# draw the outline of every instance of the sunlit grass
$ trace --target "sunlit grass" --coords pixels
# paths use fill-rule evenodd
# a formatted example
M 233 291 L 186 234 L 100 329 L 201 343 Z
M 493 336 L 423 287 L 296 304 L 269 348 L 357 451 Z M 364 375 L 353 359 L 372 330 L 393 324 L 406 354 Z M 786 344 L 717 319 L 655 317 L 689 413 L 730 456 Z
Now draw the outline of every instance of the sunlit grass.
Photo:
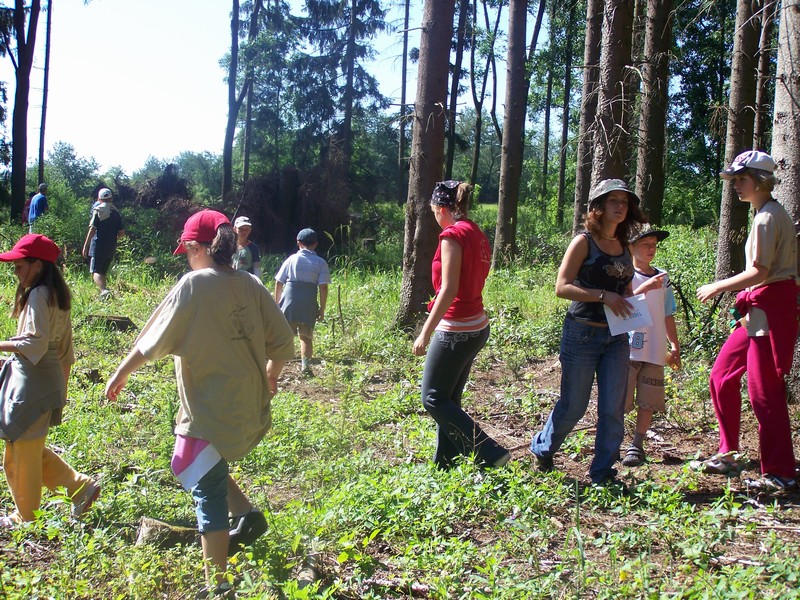
M 231 468 L 258 506 L 267 512 L 270 532 L 232 563 L 241 598 L 410 598 L 413 585 L 431 598 L 483 598 L 506 599 L 566 597 L 620 598 L 797 597 L 797 536 L 783 533 L 798 519 L 794 506 L 747 500 L 723 483 L 708 498 L 692 499 L 700 477 L 683 465 L 631 477 L 629 494 L 589 487 L 564 473 L 540 474 L 521 451 L 505 470 L 483 473 L 467 459 L 451 471 L 436 470 L 429 461 L 435 442 L 435 427 L 418 400 L 423 359 L 411 356 L 412 337 L 393 328 L 401 281 L 396 230 L 386 234 L 387 254 L 374 261 L 357 254 L 335 260 L 326 320 L 316 328 L 316 379 L 299 380 L 295 363 L 288 364 L 273 406 L 274 429 L 252 453 Z M 85 268 L 73 263 L 66 273 L 75 298 L 73 314 L 77 360 L 72 376 L 64 424 L 51 432 L 50 441 L 74 467 L 102 478 L 103 493 L 86 521 L 77 524 L 68 519 L 68 501 L 60 495 L 46 495 L 41 520 L 27 528 L 0 534 L 0 591 L 7 598 L 190 598 L 202 580 L 198 545 L 168 549 L 135 544 L 138 521 L 143 515 L 192 524 L 193 504 L 169 471 L 177 396 L 171 359 L 149 364 L 134 376 L 118 404 L 103 399 L 103 384 L 131 346 L 137 333 L 108 329 L 101 316 L 125 315 L 140 327 L 179 275 L 173 262 L 163 269 L 143 264 L 133 250 L 123 249 L 122 259 L 111 272 L 112 301 L 101 302 Z M 550 409 L 557 390 L 541 389 L 524 377 L 535 373 L 541 357 L 555 360 L 566 302 L 556 299 L 553 290 L 556 269 L 568 237 L 542 234 L 535 253 L 528 235 L 523 256 L 513 266 L 491 273 L 484 295 L 492 326 L 491 342 L 475 364 L 476 372 L 503 371 L 482 400 L 495 413 L 514 414 L 532 430 Z M 694 323 L 681 323 L 681 337 L 685 340 L 684 371 L 670 376 L 667 422 L 690 436 L 715 435 L 708 406 L 705 345 L 696 351 L 687 341 L 700 336 Z M 673 235 L 656 261 L 691 289 L 711 277 L 706 259 L 713 234 L 672 227 Z M 592 431 L 582 430 L 569 437 L 563 452 L 588 465 L 594 440 Z M 295 579 L 306 558 L 316 555 L 324 577 L 319 584 L 301 591 Z M 9 269 L 0 266 L 0 299 L 9 310 L 15 285 Z M 0 311 L 0 331 L 7 338 L 16 327 L 7 310 Z M 267 285 L 283 257 L 266 256 L 263 261 Z M 8 487 L 0 484 L 0 504 L 10 511 Z M 477 216 L 490 222 L 491 209 L 482 207 Z M 472 382 L 465 401 L 476 401 Z M 381 207 L 384 220 L 395 211 Z

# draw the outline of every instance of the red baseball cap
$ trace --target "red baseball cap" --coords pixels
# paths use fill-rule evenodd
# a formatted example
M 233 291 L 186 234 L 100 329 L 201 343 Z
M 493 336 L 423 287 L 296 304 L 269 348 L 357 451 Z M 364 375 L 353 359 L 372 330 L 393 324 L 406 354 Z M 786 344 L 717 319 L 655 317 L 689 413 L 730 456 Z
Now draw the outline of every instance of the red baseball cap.
M 230 224 L 229 219 L 223 214 L 217 211 L 206 209 L 198 212 L 189 217 L 184 226 L 178 245 L 173 254 L 177 255 L 186 253 L 186 248 L 183 242 L 192 241 L 203 243 L 210 243 L 215 237 L 219 226 L 225 224 Z
M 45 236 L 40 234 L 27 234 L 22 237 L 14 246 L 11 250 L 0 254 L 0 261 L 7 262 L 13 261 L 25 258 L 33 258 L 52 263 L 55 263 L 61 252 L 60 248 L 51 240 Z

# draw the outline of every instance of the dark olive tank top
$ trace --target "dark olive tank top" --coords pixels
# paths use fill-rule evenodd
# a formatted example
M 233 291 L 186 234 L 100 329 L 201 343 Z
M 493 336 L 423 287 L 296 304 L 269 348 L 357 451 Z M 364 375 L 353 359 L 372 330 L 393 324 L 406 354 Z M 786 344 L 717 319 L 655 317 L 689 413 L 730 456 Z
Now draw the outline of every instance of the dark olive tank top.
M 607 254 L 599 248 L 589 232 L 581 233 L 588 240 L 589 250 L 587 257 L 582 264 L 574 283 L 582 288 L 600 289 L 614 292 L 623 296 L 634 274 L 633 261 L 628 247 L 623 244 L 623 254 L 615 256 Z M 573 301 L 568 310 L 568 315 L 577 320 L 582 320 L 603 323 L 607 322 L 602 302 L 583 302 Z

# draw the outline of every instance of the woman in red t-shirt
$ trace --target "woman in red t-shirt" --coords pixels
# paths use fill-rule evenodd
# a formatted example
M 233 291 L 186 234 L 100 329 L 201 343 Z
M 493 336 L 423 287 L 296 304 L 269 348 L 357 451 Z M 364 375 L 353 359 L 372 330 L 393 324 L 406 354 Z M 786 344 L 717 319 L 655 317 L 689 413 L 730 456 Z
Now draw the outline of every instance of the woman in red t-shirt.
M 488 240 L 476 224 L 466 217 L 472 189 L 470 185 L 451 180 L 437 183 L 431 199 L 431 207 L 437 222 L 442 229 L 437 250 L 432 263 L 432 279 L 436 297 L 427 305 L 430 313 L 413 346 L 413 353 L 418 356 L 426 355 L 422 384 L 422 404 L 437 423 L 437 445 L 433 463 L 442 468 L 449 468 L 458 455 L 474 456 L 484 466 L 503 466 L 511 459 L 510 452 L 487 435 L 461 407 L 461 398 L 473 361 L 490 336 L 489 324 L 482 302 L 482 291 L 490 268 L 491 252 Z

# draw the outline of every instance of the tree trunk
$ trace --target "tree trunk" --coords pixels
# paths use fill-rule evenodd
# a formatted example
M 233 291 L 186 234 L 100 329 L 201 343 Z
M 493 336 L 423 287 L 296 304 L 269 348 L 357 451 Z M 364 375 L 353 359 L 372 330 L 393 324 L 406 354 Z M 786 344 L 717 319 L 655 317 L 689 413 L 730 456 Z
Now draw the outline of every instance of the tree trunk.
M 232 0 L 231 24 L 230 28 L 231 34 L 231 46 L 228 76 L 228 112 L 223 149 L 223 159 L 222 196 L 223 200 L 227 198 L 231 192 L 233 187 L 232 157 L 234 137 L 240 105 L 236 101 L 236 78 L 238 69 L 239 13 L 239 0 Z
M 51 40 L 52 10 L 53 0 L 49 0 L 47 7 L 45 50 L 44 73 L 43 82 L 39 143 L 38 166 L 38 183 L 44 182 L 44 165 L 45 143 L 46 120 L 49 83 L 50 60 Z
M 541 213 L 542 222 L 546 221 L 547 203 L 548 173 L 549 146 L 550 130 L 550 116 L 552 100 L 552 94 L 553 76 L 552 69 L 548 69 L 548 74 L 546 88 L 545 111 L 545 118 L 543 136 L 542 176 L 540 193 Z
M 800 47 L 797 42 L 800 38 L 800 2 L 796 0 L 784 0 L 780 9 L 779 21 L 778 46 L 772 139 L 772 155 L 777 165 L 776 175 L 781 183 L 775 188 L 774 195 L 784 206 L 794 221 L 800 220 L 800 199 L 798 192 L 800 185 Z M 800 397 L 800 352 L 796 344 L 791 375 L 787 380 L 787 388 L 796 402 Z
M 577 155 L 573 226 L 573 236 L 582 228 L 591 185 L 592 165 L 592 151 L 594 144 L 594 126 L 597 104 L 597 92 L 601 46 L 601 33 L 603 13 L 603 0 L 588 0 L 585 31 L 583 77 Z
M 494 47 L 502 12 L 502 4 L 498 6 L 496 19 L 493 27 L 490 47 L 487 56 L 480 93 L 476 91 L 475 72 L 475 53 L 477 46 L 475 35 L 477 28 L 477 4 L 478 0 L 474 0 L 473 11 L 473 17 L 472 40 L 470 60 L 470 76 L 473 101 L 476 116 L 472 163 L 469 182 L 472 186 L 476 182 L 481 148 L 483 125 L 483 108 L 490 69 L 494 55 Z M 490 25 L 488 10 L 484 1 L 483 3 L 485 24 L 487 31 Z
M 11 188 L 11 221 L 18 222 L 26 197 L 27 143 L 27 122 L 30 87 L 30 76 L 34 58 L 36 34 L 40 9 L 40 0 L 33 0 L 27 13 L 29 19 L 26 37 L 26 10 L 23 0 L 16 0 L 13 19 L 14 31 L 17 47 L 15 70 L 16 87 L 12 117 L 12 165 Z
M 407 328 L 414 324 L 418 315 L 424 311 L 433 291 L 431 279 L 431 263 L 438 242 L 437 225 L 429 206 L 430 198 L 435 182 L 441 177 L 444 161 L 445 112 L 441 109 L 446 103 L 450 44 L 452 33 L 455 0 L 424 0 L 419 60 L 417 94 L 415 103 L 409 187 L 405 218 L 403 270 L 400 305 L 396 321 L 399 326 Z
M 525 110 L 527 102 L 525 41 L 526 33 L 527 0 L 510 0 L 509 8 L 507 69 L 505 103 L 498 210 L 492 261 L 493 266 L 508 264 L 512 259 L 515 252 L 515 244 L 519 187 L 521 175 Z
M 784 206 L 795 221 L 800 220 L 800 144 L 800 43 L 800 0 L 784 0 L 780 9 L 778 51 L 777 62 L 772 140 L 772 154 L 777 166 L 776 174 L 780 183 L 775 189 L 775 196 Z
M 243 151 L 243 181 L 248 181 L 250 174 L 250 158 L 252 143 L 253 128 L 252 123 L 253 86 L 249 85 L 246 97 L 246 110 L 244 128 Z
M 630 112 L 628 88 L 631 84 L 631 53 L 634 0 L 607 0 L 604 8 L 601 56 L 599 74 L 599 88 L 594 145 L 592 184 L 604 179 L 613 178 L 624 179 L 627 173 L 626 162 L 630 140 L 629 130 Z
M 525 82 L 526 94 L 530 88 L 530 84 L 532 73 L 532 67 L 535 56 L 535 53 L 546 7 L 546 0 L 540 0 L 537 16 L 528 49 L 527 62 L 525 73 Z
M 719 47 L 718 54 L 719 58 L 717 68 L 717 79 L 715 83 L 715 98 L 717 106 L 722 106 L 724 101 L 725 89 L 726 69 L 727 65 L 725 64 L 727 31 L 726 30 L 726 3 L 720 1 L 717 5 L 720 31 L 719 36 Z M 723 165 L 724 151 L 721 135 L 714 137 L 714 142 L 716 153 L 716 166 L 715 171 L 719 172 L 728 165 Z M 720 178 L 715 178 L 716 187 L 717 191 L 721 189 L 722 181 Z
M 672 0 L 648 0 L 644 55 L 645 59 L 642 69 L 644 90 L 642 96 L 637 166 L 636 190 L 652 223 L 661 224 L 665 183 L 666 155 L 666 124 L 669 78 L 669 55 L 671 44 Z
M 343 155 L 344 161 L 342 167 L 348 187 L 352 184 L 351 169 L 353 146 L 352 117 L 355 100 L 354 89 L 354 83 L 356 63 L 356 39 L 357 35 L 356 28 L 357 22 L 356 17 L 358 8 L 356 0 L 351 0 L 349 25 L 345 61 L 346 83 L 343 95 L 344 110 L 343 127 Z M 349 198 L 349 189 L 347 194 Z
M 758 54 L 758 75 L 756 91 L 753 148 L 762 150 L 767 147 L 767 135 L 769 127 L 768 103 L 767 99 L 773 54 L 772 45 L 775 16 L 778 4 L 777 0 L 766 0 L 759 14 L 761 26 Z
M 410 0 L 405 0 L 405 9 L 403 35 L 402 70 L 401 77 L 401 90 L 398 155 L 398 205 L 402 206 L 403 203 L 406 199 L 407 193 L 406 164 L 407 166 L 406 151 L 406 136 L 405 132 L 406 124 L 406 96 L 407 76 L 408 54 L 408 33 L 410 14 Z
M 725 166 L 729 165 L 740 152 L 751 148 L 754 128 L 754 111 L 758 44 L 758 30 L 753 18 L 750 0 L 738 0 L 732 60 L 725 154 Z M 742 271 L 744 267 L 743 245 L 747 235 L 749 204 L 739 200 L 731 181 L 723 181 L 716 270 L 716 279 L 723 279 Z
M 470 4 L 469 0 L 460 0 L 458 28 L 456 34 L 456 55 L 453 70 L 449 102 L 447 140 L 447 149 L 445 171 L 445 179 L 452 179 L 452 173 L 454 158 L 456 135 L 457 104 L 459 92 L 467 25 Z
M 253 71 L 251 66 L 247 65 L 247 73 L 239 94 L 236 93 L 239 53 L 239 0 L 233 0 L 232 4 L 231 25 L 231 55 L 228 76 L 228 114 L 223 149 L 223 169 L 222 196 L 224 200 L 233 190 L 233 179 L 232 162 L 234 138 L 239 115 L 242 105 L 252 86 Z M 258 21 L 262 0 L 255 0 L 253 4 L 248 35 L 250 42 L 254 39 L 258 31 Z
M 561 122 L 562 126 L 559 159 L 559 172 L 557 206 L 556 224 L 560 231 L 563 227 L 566 198 L 565 188 L 566 166 L 569 125 L 570 103 L 572 75 L 573 33 L 575 17 L 575 8 L 577 3 L 572 3 L 566 28 L 565 57 L 564 91 L 562 117 Z

